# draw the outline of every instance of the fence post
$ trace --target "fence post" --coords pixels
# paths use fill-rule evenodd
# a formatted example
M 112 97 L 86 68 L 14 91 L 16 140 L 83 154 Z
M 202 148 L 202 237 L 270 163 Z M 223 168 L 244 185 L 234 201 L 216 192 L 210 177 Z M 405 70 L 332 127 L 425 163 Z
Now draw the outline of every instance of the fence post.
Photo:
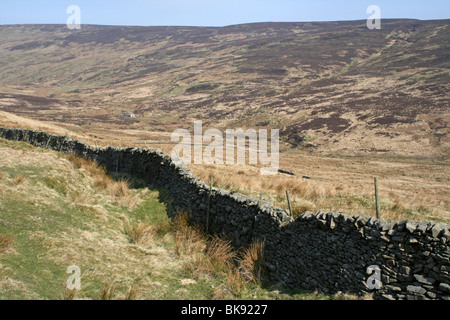
M 293 216 L 291 204 L 289 195 L 289 191 L 286 191 L 286 193 L 289 209 L 290 214 L 291 218 Z
M 259 207 L 259 205 L 262 199 L 263 192 L 261 192 L 260 195 L 259 199 L 257 203 L 256 209 L 260 208 Z
M 45 148 L 47 149 L 50 142 L 52 136 L 50 135 L 49 137 Z
M 61 141 L 60 139 L 60 143 L 58 152 L 61 152 L 62 147 L 66 140 L 66 136 L 63 137 L 65 138 Z
M 380 219 L 379 199 L 378 181 L 378 178 L 376 177 L 374 178 L 375 192 L 375 197 L 376 211 L 376 215 L 377 219 Z

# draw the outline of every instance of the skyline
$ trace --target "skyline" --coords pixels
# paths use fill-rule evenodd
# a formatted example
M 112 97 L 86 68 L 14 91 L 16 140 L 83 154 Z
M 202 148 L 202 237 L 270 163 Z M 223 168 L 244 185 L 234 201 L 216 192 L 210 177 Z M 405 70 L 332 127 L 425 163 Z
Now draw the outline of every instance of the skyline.
M 427 20 L 450 19 L 450 1 L 438 0 L 431 0 L 426 2 L 417 0 L 392 2 L 384 0 L 377 1 L 353 0 L 336 1 L 326 0 L 312 1 L 292 0 L 248 0 L 244 1 L 232 0 L 225 1 L 219 0 L 117 0 L 112 2 L 103 0 L 95 1 L 79 0 L 60 1 L 48 0 L 34 1 L 28 0 L 0 3 L 0 25 L 13 24 L 65 24 L 67 19 L 71 15 L 66 12 L 69 6 L 76 5 L 81 9 L 81 24 L 147 26 L 215 26 L 219 27 L 228 25 L 263 22 L 302 22 L 325 21 L 364 20 L 370 16 L 366 9 L 371 5 L 380 6 L 382 19 L 414 19 Z

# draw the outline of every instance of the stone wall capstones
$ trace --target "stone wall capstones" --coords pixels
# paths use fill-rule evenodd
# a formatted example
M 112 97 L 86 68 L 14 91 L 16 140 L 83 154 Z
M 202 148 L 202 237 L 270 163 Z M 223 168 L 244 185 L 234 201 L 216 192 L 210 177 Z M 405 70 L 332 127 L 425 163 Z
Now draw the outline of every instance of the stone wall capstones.
M 376 299 L 448 299 L 450 295 L 450 254 L 449 243 L 450 231 L 446 224 L 408 221 L 389 222 L 362 215 L 354 216 L 332 212 L 306 212 L 295 219 L 291 218 L 286 210 L 273 206 L 267 200 L 258 205 L 258 200 L 244 195 L 213 187 L 210 207 L 209 230 L 224 235 L 237 247 L 246 246 L 256 239 L 264 241 L 264 252 L 267 269 L 270 280 L 287 288 L 303 288 L 329 293 L 352 293 L 360 295 L 371 292 Z M 205 226 L 209 186 L 191 173 L 187 167 L 177 162 L 159 149 L 123 148 L 114 147 L 98 148 L 66 136 L 54 135 L 39 131 L 24 129 L 12 129 L 0 127 L 0 138 L 16 141 L 23 141 L 35 146 L 68 153 L 74 153 L 96 161 L 112 172 L 116 171 L 137 176 L 150 184 L 168 189 L 174 210 L 189 213 L 193 222 Z

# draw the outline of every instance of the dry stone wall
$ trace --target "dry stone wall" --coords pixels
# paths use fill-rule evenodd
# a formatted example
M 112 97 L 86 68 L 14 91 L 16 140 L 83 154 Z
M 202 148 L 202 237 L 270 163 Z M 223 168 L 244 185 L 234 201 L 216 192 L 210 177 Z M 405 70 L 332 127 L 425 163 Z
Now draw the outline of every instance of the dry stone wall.
M 450 298 L 449 227 L 440 223 L 417 223 L 413 221 L 388 222 L 365 216 L 350 216 L 342 213 L 326 212 L 307 212 L 293 220 L 286 211 L 263 200 L 258 206 L 258 200 L 244 195 L 213 187 L 210 205 L 209 231 L 225 235 L 237 247 L 246 246 L 256 239 L 263 240 L 266 265 L 270 282 L 279 283 L 288 289 L 301 288 L 316 290 L 327 293 L 352 293 L 361 295 L 372 292 L 376 299 L 446 299 Z M 169 192 L 174 210 L 188 213 L 193 222 L 205 226 L 209 190 L 209 186 L 191 173 L 186 166 L 177 163 L 168 155 L 158 149 L 124 148 L 113 147 L 103 148 L 92 147 L 81 141 L 73 140 L 66 136 L 52 135 L 44 132 L 24 129 L 0 128 L 0 138 L 16 141 L 23 141 L 39 147 L 51 149 L 67 153 L 74 153 L 96 161 L 111 171 L 117 171 L 137 176 L 149 184 L 166 188 Z M 371 286 L 374 279 L 379 279 L 382 286 Z M 379 268 L 377 273 L 368 272 L 368 267 Z

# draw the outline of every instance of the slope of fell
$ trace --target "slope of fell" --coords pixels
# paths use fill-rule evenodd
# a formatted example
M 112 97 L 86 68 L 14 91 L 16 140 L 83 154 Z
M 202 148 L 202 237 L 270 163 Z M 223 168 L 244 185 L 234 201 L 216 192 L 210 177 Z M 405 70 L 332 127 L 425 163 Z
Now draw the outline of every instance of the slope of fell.
M 133 130 L 153 133 L 191 127 L 193 120 L 202 120 L 205 128 L 279 128 L 282 137 L 290 146 L 325 153 L 390 153 L 408 155 L 436 156 L 448 153 L 450 39 L 448 35 L 449 20 L 422 21 L 416 20 L 383 20 L 381 30 L 368 30 L 364 21 L 305 23 L 258 23 L 217 28 L 201 27 L 123 27 L 86 25 L 75 31 L 60 25 L 32 25 L 0 26 L 0 110 L 21 114 L 44 120 L 75 124 L 90 130 Z

